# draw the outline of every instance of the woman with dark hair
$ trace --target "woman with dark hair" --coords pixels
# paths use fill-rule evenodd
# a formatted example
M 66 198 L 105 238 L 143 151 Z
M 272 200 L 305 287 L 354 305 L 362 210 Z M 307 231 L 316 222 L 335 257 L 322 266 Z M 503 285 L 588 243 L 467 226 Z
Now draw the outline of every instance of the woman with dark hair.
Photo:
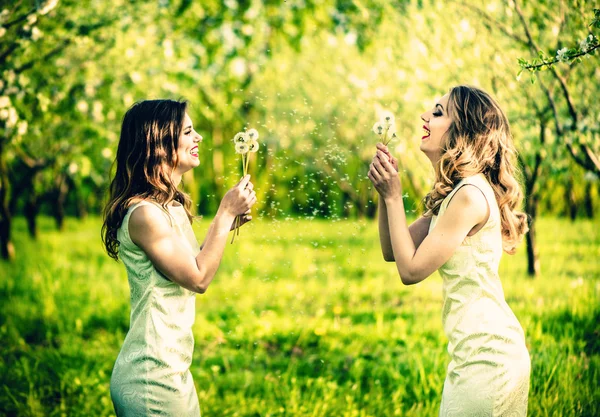
M 195 317 L 195 295 L 206 291 L 220 264 L 229 231 L 233 229 L 236 216 L 242 216 L 241 225 L 251 220 L 250 209 L 257 199 L 248 175 L 225 194 L 203 244 L 199 246 L 192 229 L 191 201 L 187 195 L 178 189 L 183 174 L 199 165 L 198 144 L 203 138 L 194 130 L 184 102 L 169 100 L 148 100 L 134 104 L 124 116 L 116 159 L 116 172 L 110 186 L 110 197 L 104 211 L 102 238 L 109 256 L 123 261 L 127 271 L 131 304 L 130 327 L 114 367 L 109 387 L 117 416 L 200 416 L 198 399 L 190 371 L 194 342 L 191 328 Z
M 435 173 L 435 184 L 425 199 L 426 213 L 408 227 L 406 219 L 397 161 L 385 146 L 379 144 L 368 175 L 379 194 L 379 228 L 381 248 L 386 261 L 395 263 L 402 282 L 407 285 L 415 284 L 425 279 L 437 270 L 443 279 L 443 327 L 448 340 L 450 359 L 443 391 L 440 416 L 526 416 L 530 373 L 530 361 L 522 328 L 505 300 L 498 269 L 503 250 L 512 255 L 528 228 L 526 215 L 517 210 L 523 198 L 516 176 L 515 151 L 507 119 L 498 105 L 488 94 L 477 88 L 459 85 L 449 91 L 433 108 L 422 115 L 425 133 L 419 149 L 431 160 Z

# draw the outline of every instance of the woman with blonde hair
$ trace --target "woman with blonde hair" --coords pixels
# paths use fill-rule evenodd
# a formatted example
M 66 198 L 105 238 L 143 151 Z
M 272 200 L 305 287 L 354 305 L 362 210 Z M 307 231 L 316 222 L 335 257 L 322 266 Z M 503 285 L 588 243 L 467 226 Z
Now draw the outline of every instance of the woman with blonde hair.
M 117 416 L 173 416 L 200 417 L 200 412 L 197 394 L 190 371 L 194 342 L 191 328 L 195 318 L 195 295 L 206 291 L 217 271 L 225 248 L 228 232 L 232 229 L 236 216 L 242 216 L 242 224 L 251 220 L 250 209 L 257 199 L 248 175 L 225 194 L 203 244 L 199 246 L 192 229 L 191 200 L 178 187 L 184 173 L 200 165 L 197 146 L 203 139 L 194 129 L 185 102 L 169 100 L 147 100 L 135 104 L 125 113 L 116 158 L 116 173 L 111 183 L 109 200 L 105 208 L 102 236 L 108 255 L 124 262 L 129 282 L 131 309 L 129 329 L 111 375 L 110 392 Z
M 425 132 L 419 148 L 432 162 L 435 173 L 435 184 L 425 199 L 426 212 L 408 227 L 406 219 L 397 161 L 381 143 L 367 174 L 379 194 L 379 234 L 384 260 L 395 263 L 402 282 L 407 285 L 415 284 L 425 279 L 437 270 L 443 279 L 443 304 L 442 319 L 450 357 L 442 397 L 440 416 L 526 416 L 530 373 L 530 360 L 522 327 L 506 302 L 498 272 L 502 251 L 512 254 L 528 229 L 526 215 L 518 211 L 523 197 L 516 175 L 514 147 L 507 118 L 496 102 L 482 90 L 466 86 L 453 87 L 431 110 L 421 115 Z

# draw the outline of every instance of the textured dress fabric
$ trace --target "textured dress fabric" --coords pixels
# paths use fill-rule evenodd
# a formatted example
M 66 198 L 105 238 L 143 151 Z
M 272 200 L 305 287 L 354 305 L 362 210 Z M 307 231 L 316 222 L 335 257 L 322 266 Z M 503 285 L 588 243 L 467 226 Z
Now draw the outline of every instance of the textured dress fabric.
M 439 415 L 444 417 L 457 416 L 508 416 L 515 417 L 526 416 L 530 375 L 530 360 L 522 327 L 506 302 L 498 271 L 502 251 L 502 243 L 500 214 L 493 190 L 483 175 L 479 174 L 461 180 L 442 203 L 438 215 L 432 217 L 429 231 L 433 229 L 454 195 L 462 187 L 468 185 L 477 187 L 485 196 L 490 209 L 489 220 L 476 234 L 467 237 L 447 262 L 438 270 L 443 280 L 443 306 L 442 319 L 444 331 L 448 339 L 448 351 L 450 358 L 443 390 L 441 407 Z
M 131 312 L 129 329 L 113 369 L 110 385 L 111 398 L 118 417 L 149 416 L 200 416 L 198 398 L 190 370 L 194 344 L 192 328 L 195 317 L 195 293 L 184 288 L 169 280 L 155 268 L 144 252 L 129 237 L 129 218 L 136 208 L 152 202 L 142 201 L 129 208 L 117 233 L 119 244 L 119 256 L 126 267 L 130 289 Z M 173 228 L 195 255 L 200 249 L 183 206 L 169 206 Z

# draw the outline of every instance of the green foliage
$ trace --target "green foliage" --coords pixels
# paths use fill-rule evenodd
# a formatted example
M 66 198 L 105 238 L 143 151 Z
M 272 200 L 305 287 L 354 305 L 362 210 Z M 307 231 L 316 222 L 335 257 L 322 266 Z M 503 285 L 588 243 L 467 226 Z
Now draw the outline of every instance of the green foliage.
M 344 1 L 266 2 L 257 1 L 97 2 L 81 7 L 79 2 L 65 0 L 36 20 L 36 41 L 29 35 L 20 40 L 11 26 L 0 42 L 17 42 L 20 47 L 7 56 L 4 89 L 10 88 L 13 129 L 5 132 L 9 146 L 3 155 L 12 170 L 23 170 L 23 155 L 48 165 L 35 177 L 33 189 L 48 210 L 55 205 L 56 188 L 68 183 L 67 213 L 77 214 L 81 206 L 91 213 L 100 213 L 118 138 L 120 120 L 128 107 L 137 100 L 160 97 L 187 98 L 190 102 L 190 114 L 205 141 L 200 148 L 201 167 L 185 183 L 201 214 L 215 213 L 220 196 L 240 177 L 235 156 L 229 142 L 234 133 L 250 125 L 259 127 L 265 141 L 252 172 L 258 193 L 258 209 L 275 218 L 295 215 L 323 217 L 372 216 L 376 202 L 374 191 L 365 175 L 376 144 L 369 129 L 384 110 L 391 110 L 397 117 L 398 139 L 390 144 L 400 159 L 408 207 L 418 213 L 421 200 L 431 185 L 432 171 L 428 161 L 419 150 L 420 114 L 452 85 L 469 82 L 492 92 L 510 117 L 518 147 L 529 162 L 541 146 L 531 128 L 545 111 L 542 93 L 514 82 L 513 63 L 522 52 L 521 46 L 494 35 L 480 36 L 491 24 L 478 13 L 465 13 L 465 6 L 435 2 Z M 577 84 L 578 108 L 587 109 L 569 138 L 575 147 L 582 139 L 596 143 L 598 119 L 592 105 L 597 85 L 583 82 Z M 545 41 L 561 9 L 557 0 L 537 9 L 531 6 L 525 11 L 535 25 L 533 35 Z M 517 27 L 518 22 L 511 7 L 491 4 L 484 12 L 504 26 Z M 581 35 L 576 11 L 571 25 L 564 28 L 564 38 Z M 556 150 L 563 142 L 549 137 L 549 155 L 564 158 L 569 155 Z M 11 204 L 19 210 L 30 196 L 23 191 Z M 578 81 L 595 76 L 587 64 Z M 28 16 L 25 3 L 13 16 Z M 568 118 L 561 114 L 560 126 L 567 126 Z M 20 73 L 15 72 L 25 61 L 29 64 Z M 544 161 L 550 166 L 561 161 L 548 159 Z M 554 198 L 544 190 L 543 200 Z M 24 135 L 16 134 L 18 122 Z
M 303 220 L 257 221 L 250 223 L 235 245 L 228 247 L 217 277 L 205 295 L 197 297 L 197 315 L 193 330 L 196 341 L 192 369 L 204 416 L 420 416 L 437 414 L 448 358 L 441 322 L 442 284 L 437 274 L 417 286 L 403 287 L 392 264 L 385 264 L 378 249 L 376 224 L 369 221 L 336 221 Z M 108 416 L 113 414 L 108 389 L 111 370 L 129 325 L 129 296 L 124 266 L 109 259 L 102 250 L 98 232 L 101 223 L 96 218 L 82 222 L 69 219 L 64 234 L 54 231 L 48 218 L 41 219 L 42 238 L 36 243 L 28 239 L 22 219 L 16 221 L 15 243 L 21 256 L 12 264 L 0 262 L 0 408 L 9 415 L 54 416 Z M 523 246 L 515 256 L 503 256 L 500 272 L 507 301 L 524 327 L 532 362 L 529 414 L 554 416 L 599 415 L 600 347 L 598 337 L 600 318 L 600 272 L 596 261 L 600 255 L 599 222 L 540 219 L 538 224 L 543 270 L 537 281 L 526 278 Z M 194 226 L 200 239 L 207 230 L 208 219 Z
M 596 28 L 600 29 L 600 9 L 594 9 L 594 18 L 590 24 L 590 26 Z
M 583 57 L 588 58 L 595 54 L 596 49 L 600 48 L 600 44 L 598 38 L 595 34 L 590 33 L 582 40 L 578 42 L 577 46 L 568 47 L 564 47 L 556 51 L 554 55 L 549 56 L 542 50 L 538 51 L 538 58 L 529 61 L 522 58 L 517 59 L 521 69 L 518 74 L 519 77 L 523 71 L 526 70 L 533 72 L 551 68 L 555 63 L 566 63 L 571 64 L 575 62 L 580 63 Z M 600 9 L 593 10 L 595 16 L 588 26 L 596 29 L 600 28 Z M 533 77 L 532 82 L 536 79 Z

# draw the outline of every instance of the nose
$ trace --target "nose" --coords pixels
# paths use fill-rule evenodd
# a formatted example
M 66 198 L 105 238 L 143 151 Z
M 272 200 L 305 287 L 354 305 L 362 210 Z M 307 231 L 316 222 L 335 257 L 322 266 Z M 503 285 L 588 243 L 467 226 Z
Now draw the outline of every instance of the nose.
M 421 120 L 422 120 L 427 123 L 429 123 L 429 119 L 428 121 L 425 117 L 424 118 L 425 114 L 423 114 L 420 116 Z
M 196 135 L 194 141 L 195 143 L 202 142 L 203 138 L 200 134 L 196 133 Z

